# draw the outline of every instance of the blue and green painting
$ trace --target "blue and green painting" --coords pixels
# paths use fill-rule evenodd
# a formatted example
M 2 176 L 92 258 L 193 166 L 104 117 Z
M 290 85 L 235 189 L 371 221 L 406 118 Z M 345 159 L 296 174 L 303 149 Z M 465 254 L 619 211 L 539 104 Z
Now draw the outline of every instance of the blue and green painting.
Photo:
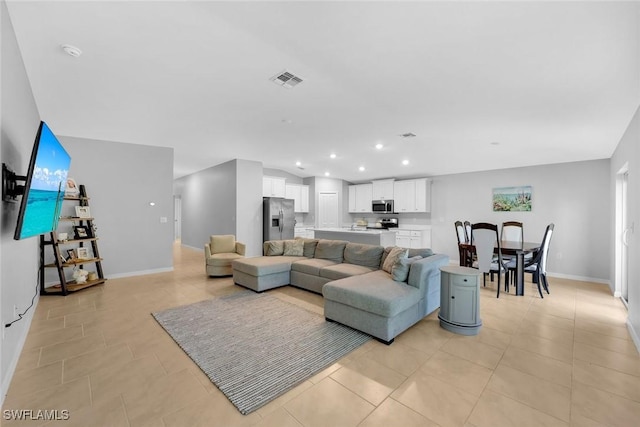
M 518 187 L 513 187 L 493 188 L 493 211 L 498 212 L 515 211 L 530 212 L 532 208 L 532 186 L 520 186 Z

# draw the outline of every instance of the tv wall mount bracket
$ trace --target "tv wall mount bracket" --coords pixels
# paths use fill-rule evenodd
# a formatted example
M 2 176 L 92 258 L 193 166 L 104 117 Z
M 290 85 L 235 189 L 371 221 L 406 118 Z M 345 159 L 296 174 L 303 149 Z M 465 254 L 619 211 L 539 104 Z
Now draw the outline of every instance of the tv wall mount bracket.
M 9 169 L 4 162 L 2 165 L 2 200 L 6 202 L 13 202 L 17 200 L 17 197 L 23 195 L 25 190 L 25 185 L 18 185 L 18 181 L 25 182 L 26 180 L 26 176 L 17 175 L 13 171 Z

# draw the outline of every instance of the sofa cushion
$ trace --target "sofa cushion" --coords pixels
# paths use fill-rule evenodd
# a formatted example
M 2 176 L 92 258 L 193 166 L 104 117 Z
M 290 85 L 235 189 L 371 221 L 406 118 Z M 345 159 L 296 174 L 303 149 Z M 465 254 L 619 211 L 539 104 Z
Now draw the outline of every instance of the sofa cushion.
M 321 239 L 318 242 L 315 252 L 314 258 L 331 260 L 337 263 L 341 263 L 344 258 L 344 251 L 346 246 L 348 242 L 339 240 L 325 240 Z
M 296 236 L 295 240 L 300 240 L 304 242 L 303 255 L 303 256 L 308 258 L 312 258 L 314 257 L 316 248 L 319 240 L 317 239 L 313 239 L 297 237 Z
M 212 254 L 225 253 L 232 253 L 236 252 L 235 239 L 235 235 L 211 235 L 210 238 L 210 248 Z
M 214 254 L 206 260 L 206 265 L 215 266 L 229 266 L 232 260 L 240 258 L 244 258 L 243 256 L 236 253 L 220 253 L 218 254 Z
M 304 242 L 299 240 L 284 240 L 284 248 L 283 255 L 288 256 L 303 256 Z
M 273 241 L 268 241 L 263 244 L 264 255 L 269 256 L 278 256 L 283 255 L 284 249 L 284 241 L 280 240 L 271 240 Z
M 262 257 L 245 258 L 237 259 L 232 262 L 233 269 L 254 276 L 262 276 L 275 273 L 288 272 L 291 268 L 292 262 L 302 259 L 302 257 L 294 257 L 286 256 L 272 257 L 260 256 Z
M 363 244 L 349 242 L 346 246 L 344 252 L 344 262 L 346 263 L 369 267 L 373 269 L 378 269 L 380 265 L 380 261 L 384 250 L 382 246 Z
M 382 269 L 387 273 L 391 274 L 391 268 L 395 265 L 399 258 L 407 258 L 408 249 L 404 248 L 398 247 L 393 247 L 390 251 L 383 264 Z
M 421 256 L 419 257 L 425 258 L 433 255 L 433 253 L 432 249 L 428 248 L 413 248 L 408 250 L 408 257 L 411 258 L 417 256 Z
M 393 281 L 390 275 L 381 270 L 377 270 L 367 274 L 355 276 L 333 281 L 324 285 L 322 292 L 325 299 L 333 301 L 385 317 L 393 317 L 412 306 L 420 301 L 421 295 L 419 290 L 405 283 Z
M 319 273 L 321 277 L 324 277 L 332 280 L 336 280 L 344 278 L 363 274 L 371 272 L 376 270 L 375 268 L 354 264 L 345 263 L 341 263 L 322 268 Z
M 399 258 L 394 265 L 391 270 L 391 274 L 394 281 L 406 282 L 408 278 L 410 269 L 412 263 L 422 258 L 423 257 L 418 255 L 410 258 Z
M 309 259 L 304 259 L 304 258 L 297 261 L 290 266 L 292 270 L 316 276 L 320 276 L 320 271 L 322 268 L 330 266 L 336 264 L 335 262 L 330 260 L 313 258 Z

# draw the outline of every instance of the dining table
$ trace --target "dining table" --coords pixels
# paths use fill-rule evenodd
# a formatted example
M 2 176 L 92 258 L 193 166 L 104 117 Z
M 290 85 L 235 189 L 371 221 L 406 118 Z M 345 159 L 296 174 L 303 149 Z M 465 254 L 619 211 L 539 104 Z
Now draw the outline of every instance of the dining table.
M 529 253 L 534 257 L 541 247 L 541 242 L 531 242 L 509 241 L 504 240 L 500 242 L 500 249 L 503 255 L 515 257 L 516 261 L 515 275 L 516 292 L 516 296 L 524 296 L 524 282 L 525 258 Z M 460 265 L 470 267 L 470 263 L 475 252 L 475 245 L 468 243 L 459 243 Z M 494 250 L 495 253 L 499 252 L 497 243 Z M 539 279 L 534 274 L 534 283 Z

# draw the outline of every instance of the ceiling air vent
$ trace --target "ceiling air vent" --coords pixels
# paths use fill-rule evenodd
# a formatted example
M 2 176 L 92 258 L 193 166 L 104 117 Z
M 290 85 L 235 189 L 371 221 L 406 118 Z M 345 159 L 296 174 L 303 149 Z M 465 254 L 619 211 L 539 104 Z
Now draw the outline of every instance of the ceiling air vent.
M 400 136 L 403 138 L 411 138 L 416 137 L 416 134 L 409 132 L 408 133 L 404 133 L 399 135 Z
M 286 88 L 292 88 L 302 82 L 304 81 L 301 77 L 297 76 L 290 72 L 285 70 L 277 75 L 272 77 L 270 80 L 277 84 Z

